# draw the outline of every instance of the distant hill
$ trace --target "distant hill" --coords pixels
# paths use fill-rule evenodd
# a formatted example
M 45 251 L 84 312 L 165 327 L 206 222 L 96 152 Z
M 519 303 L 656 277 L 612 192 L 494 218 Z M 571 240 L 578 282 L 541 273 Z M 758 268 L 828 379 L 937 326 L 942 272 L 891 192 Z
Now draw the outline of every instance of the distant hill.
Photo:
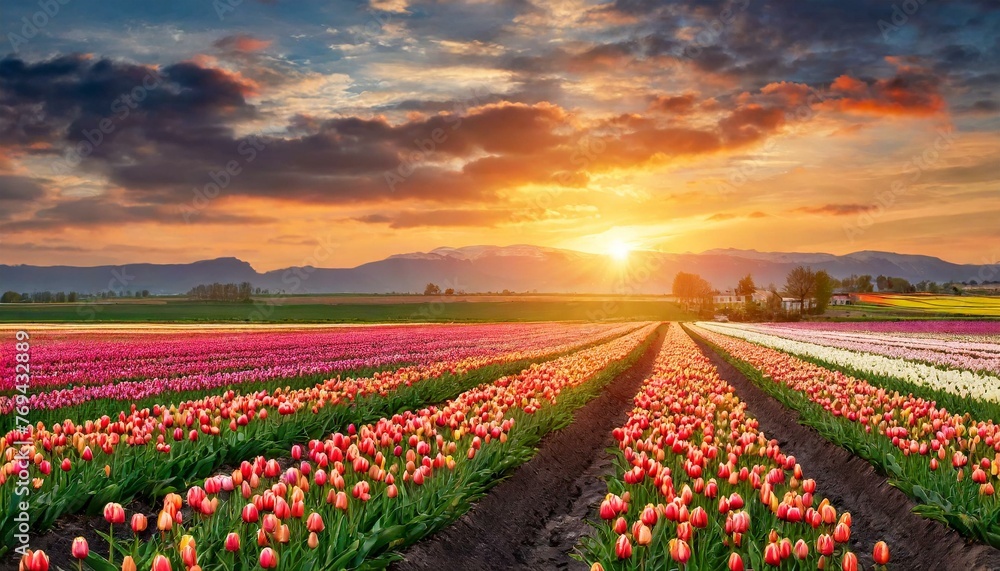
M 838 279 L 853 274 L 887 275 L 915 281 L 982 280 L 995 274 L 994 267 L 951 263 L 935 257 L 872 251 L 863 251 L 841 256 L 822 253 L 773 253 L 721 248 L 700 253 L 674 254 L 638 251 L 631 253 L 627 262 L 618 262 L 606 256 L 566 250 L 525 245 L 506 246 L 472 246 L 396 255 L 352 268 L 329 268 L 295 267 L 261 273 L 242 260 L 228 257 L 185 264 L 132 264 L 96 267 L 0 265 L 0 290 L 97 292 L 107 290 L 148 290 L 155 294 L 180 294 L 201 283 L 250 281 L 254 286 L 289 293 L 366 293 L 421 292 L 429 281 L 442 287 L 475 292 L 510 290 L 555 293 L 669 293 L 677 271 L 697 272 L 719 289 L 734 287 L 740 277 L 750 272 L 759 285 L 775 284 L 781 287 L 789 270 L 801 264 L 825 270 Z

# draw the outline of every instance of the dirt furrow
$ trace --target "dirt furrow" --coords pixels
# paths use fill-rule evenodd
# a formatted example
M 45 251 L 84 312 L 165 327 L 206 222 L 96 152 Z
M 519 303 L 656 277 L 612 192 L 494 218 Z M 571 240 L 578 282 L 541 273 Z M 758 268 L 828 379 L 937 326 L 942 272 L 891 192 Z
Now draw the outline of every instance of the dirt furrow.
M 663 331 L 635 364 L 612 381 L 600 395 L 575 412 L 573 424 L 544 437 L 535 457 L 515 470 L 511 477 L 497 485 L 466 514 L 449 527 L 408 549 L 404 554 L 405 559 L 389 568 L 398 571 L 429 569 L 472 570 L 483 571 L 588 569 L 568 556 L 581 536 L 590 530 L 585 520 L 606 493 L 606 483 L 599 478 L 611 470 L 611 459 L 605 448 L 614 445 L 611 431 L 623 423 L 632 407 L 633 397 L 652 370 L 652 366 L 663 340 Z
M 890 569 L 964 570 L 1000 569 L 1000 551 L 986 545 L 970 542 L 946 526 L 913 513 L 914 501 L 893 486 L 867 462 L 825 439 L 813 429 L 799 423 L 800 415 L 765 393 L 706 344 L 695 338 L 702 351 L 715 363 L 722 378 L 734 386 L 740 399 L 747 403 L 748 411 L 759 420 L 761 428 L 767 437 L 777 439 L 784 453 L 794 455 L 806 474 L 817 481 L 819 493 L 829 498 L 839 510 L 850 511 L 853 517 L 851 544 L 866 569 L 872 564 L 871 549 L 876 540 L 884 540 L 889 544 L 891 554 Z

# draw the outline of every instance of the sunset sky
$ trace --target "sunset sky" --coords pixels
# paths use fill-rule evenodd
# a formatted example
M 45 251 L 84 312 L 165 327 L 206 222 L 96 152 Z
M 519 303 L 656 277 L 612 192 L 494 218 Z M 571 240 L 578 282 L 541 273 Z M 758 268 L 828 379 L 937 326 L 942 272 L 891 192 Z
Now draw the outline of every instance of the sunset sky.
M 604 253 L 630 248 L 683 252 L 725 247 L 842 253 L 868 249 L 935 255 L 955 262 L 996 263 L 1000 255 L 1000 7 L 996 0 L 783 0 L 457 1 L 174 0 L 166 2 L 51 0 L 55 14 L 45 14 L 37 1 L 7 2 L 0 11 L 5 55 L 0 66 L 0 264 L 81 265 L 188 261 L 236 255 L 262 271 L 304 263 L 320 245 L 331 250 L 328 267 L 351 266 L 393 254 L 451 246 L 526 243 Z

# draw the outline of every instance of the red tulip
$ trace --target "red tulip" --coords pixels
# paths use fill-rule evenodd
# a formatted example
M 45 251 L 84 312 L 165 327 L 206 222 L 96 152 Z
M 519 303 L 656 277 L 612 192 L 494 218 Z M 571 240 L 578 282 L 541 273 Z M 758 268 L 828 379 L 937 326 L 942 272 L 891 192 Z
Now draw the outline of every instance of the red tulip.
M 93 454 L 89 446 L 86 446 L 81 456 L 83 460 L 88 462 L 92 460 L 93 458 Z
M 616 542 L 615 549 L 616 554 L 619 559 L 627 559 L 631 557 L 632 553 L 632 547 L 631 543 L 626 535 L 621 534 Z
M 122 505 L 115 503 L 108 503 L 103 510 L 104 517 L 109 524 L 120 524 L 125 522 L 126 515 Z
M 269 547 L 265 547 L 260 554 L 259 560 L 261 567 L 267 569 L 276 568 L 278 564 L 278 556 L 276 552 Z
M 247 504 L 243 509 L 241 513 L 241 519 L 246 523 L 256 523 L 259 519 L 259 512 L 257 508 L 254 504 Z
M 342 491 L 337 493 L 335 503 L 336 508 L 346 512 L 348 509 L 348 498 L 345 492 Z
M 309 515 L 307 519 L 306 525 L 307 529 L 311 532 L 321 532 L 325 529 L 325 525 L 323 521 L 322 516 L 318 513 L 314 512 Z
M 850 528 L 843 523 L 838 523 L 834 529 L 833 538 L 835 542 L 840 543 L 847 543 L 850 538 Z
M 78 559 L 86 559 L 89 554 L 89 546 L 86 539 L 82 537 L 76 537 L 72 543 L 71 552 L 73 556 Z
M 889 548 L 884 541 L 880 541 L 875 544 L 873 552 L 873 558 L 876 563 L 880 565 L 885 565 L 889 562 L 890 558 Z
M 740 554 L 734 552 L 729 556 L 728 567 L 729 571 L 745 571 L 744 563 Z
M 850 552 L 844 554 L 841 564 L 843 571 L 858 571 L 858 561 L 856 555 Z
M 240 537 L 236 532 L 230 532 L 227 536 L 225 542 L 225 549 L 231 552 L 235 552 L 239 551 L 241 542 Z
M 800 538 L 795 544 L 793 550 L 795 555 L 797 559 L 802 560 L 806 559 L 809 554 L 809 548 L 805 541 Z
M 697 528 L 705 528 L 708 524 L 708 513 L 700 506 L 694 509 L 689 516 L 691 525 Z
M 28 571 L 48 571 L 49 567 L 49 557 L 41 550 L 30 551 L 29 550 L 22 560 L 22 566 Z
M 182 560 L 186 567 L 191 568 L 197 564 L 197 556 L 195 548 L 193 544 L 189 544 L 182 548 L 181 552 L 181 556 Z
M 613 526 L 614 531 L 619 534 L 623 534 L 627 531 L 628 527 L 627 522 L 624 517 L 618 517 L 615 522 Z
M 766 564 L 773 566 L 779 566 L 781 562 L 781 556 L 779 547 L 777 543 L 769 543 L 766 547 L 764 553 L 764 560 Z
M 158 554 L 154 559 L 151 570 L 154 571 L 172 571 L 172 567 L 170 561 L 165 556 Z
M 642 522 L 646 525 L 650 527 L 654 526 L 657 522 L 658 518 L 656 511 L 653 505 L 649 503 L 644 509 L 642 513 L 640 518 Z
M 817 550 L 821 555 L 828 556 L 832 555 L 835 548 L 835 544 L 833 539 L 829 534 L 824 534 L 817 537 L 816 546 Z
M 66 458 L 62 461 L 61 466 L 62 470 L 67 472 L 71 470 L 72 466 L 71 461 L 67 458 Z
M 670 557 L 683 565 L 691 558 L 691 550 L 687 542 L 681 539 L 675 539 L 670 539 L 669 546 Z

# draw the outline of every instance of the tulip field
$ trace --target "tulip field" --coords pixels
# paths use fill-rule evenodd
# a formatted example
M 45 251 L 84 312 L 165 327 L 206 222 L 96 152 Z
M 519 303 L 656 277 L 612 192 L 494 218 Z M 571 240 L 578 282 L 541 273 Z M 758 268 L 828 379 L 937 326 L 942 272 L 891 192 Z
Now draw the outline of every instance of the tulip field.
M 849 361 L 844 351 L 814 344 L 793 344 L 782 336 L 756 333 L 759 328 L 703 323 L 691 329 L 724 353 L 774 397 L 801 413 L 805 421 L 834 443 L 844 446 L 888 475 L 894 485 L 914 498 L 917 513 L 944 522 L 966 536 L 1000 548 L 1000 505 L 994 491 L 1000 465 L 1000 428 L 995 415 L 975 413 L 994 410 L 997 377 L 956 368 L 939 362 L 935 367 L 926 364 L 928 356 L 919 350 L 901 352 L 910 359 L 888 359 L 875 353 L 849 352 L 857 360 Z M 861 372 L 853 376 L 796 356 L 801 354 L 842 364 Z M 996 326 L 976 343 L 985 354 L 989 352 L 988 341 L 1000 330 Z M 953 407 L 938 406 L 936 396 L 949 396 Z M 871 351 L 884 351 L 873 341 Z
M 613 432 L 619 447 L 616 475 L 609 483 L 609 494 L 599 507 L 597 534 L 586 542 L 584 557 L 595 569 L 689 569 L 694 570 L 787 568 L 794 569 L 858 568 L 857 556 L 845 545 L 851 536 L 851 513 L 838 511 L 796 461 L 758 429 L 758 423 L 687 334 L 674 324 L 654 365 L 654 371 L 635 398 L 635 406 L 625 424 Z M 888 546 L 881 542 L 871 545 L 877 564 L 888 562 Z
M 573 448 L 603 467 L 597 494 L 566 557 L 568 568 L 594 571 L 860 569 L 917 568 L 913 554 L 933 546 L 906 543 L 909 530 L 935 525 L 957 531 L 959 549 L 1000 549 L 1000 505 L 996 493 L 1000 458 L 1000 323 L 946 321 L 892 323 L 545 323 L 326 327 L 181 331 L 175 329 L 57 330 L 32 338 L 32 390 L 22 395 L 14 382 L 18 362 L 9 351 L 2 354 L 0 490 L 11 500 L 0 512 L 0 569 L 130 571 L 386 569 L 405 561 L 412 545 L 442 537 L 506 477 L 535 465 L 554 430 L 568 430 L 611 387 L 623 387 L 621 401 L 599 432 L 611 446 Z M 755 409 L 763 398 L 814 430 L 810 446 L 843 452 L 889 481 L 918 523 L 900 521 L 903 532 L 866 524 L 873 508 L 844 488 L 845 479 L 811 465 L 802 440 Z M 557 515 L 511 513 L 524 529 L 526 546 Z M 25 517 L 39 546 L 18 547 Z M 559 491 L 571 505 L 574 485 Z M 32 423 L 18 420 L 26 408 Z

